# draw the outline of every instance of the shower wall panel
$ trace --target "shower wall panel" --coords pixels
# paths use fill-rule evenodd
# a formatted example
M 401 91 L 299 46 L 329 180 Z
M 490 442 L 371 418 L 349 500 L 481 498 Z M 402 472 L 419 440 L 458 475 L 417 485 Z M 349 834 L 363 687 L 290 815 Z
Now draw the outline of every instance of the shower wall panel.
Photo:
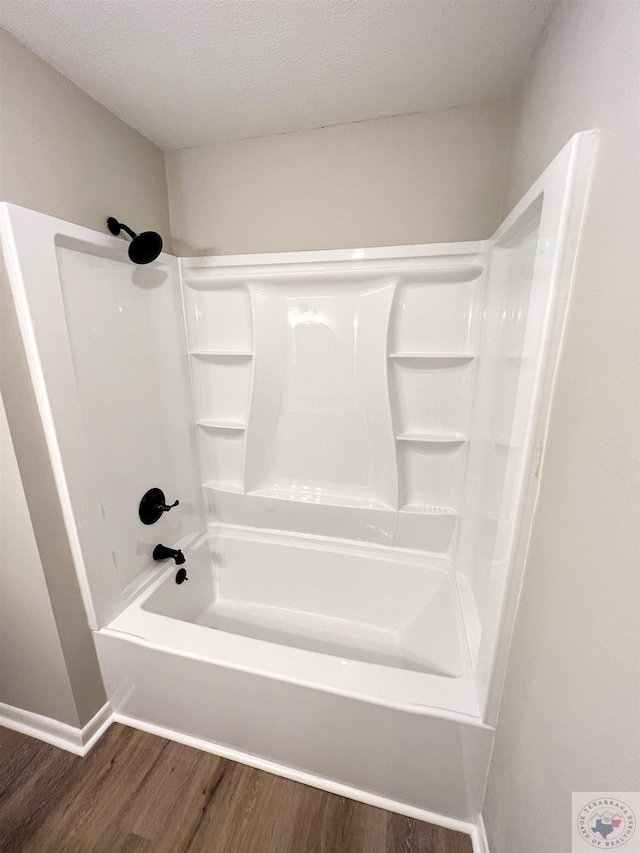
M 540 194 L 509 230 L 489 249 L 485 309 L 479 347 L 479 367 L 470 432 L 470 454 L 455 566 L 466 607 L 465 618 L 475 639 L 470 645 L 481 703 L 485 700 L 504 601 L 518 519 L 519 492 L 523 487 L 523 469 L 527 462 L 527 435 L 531 428 L 536 378 L 542 358 L 546 320 L 554 293 L 548 283 L 551 277 L 548 255 L 539 249 L 545 245 L 540 238 L 542 199 Z M 464 596 L 465 587 L 471 594 Z
M 149 267 L 134 266 L 127 258 L 127 241 L 11 205 L 0 205 L 0 228 L 4 253 L 65 522 L 90 625 L 99 629 L 114 619 L 158 572 L 151 553 L 157 543 L 173 546 L 190 541 L 204 526 L 204 505 L 199 476 L 178 261 L 164 253 Z M 142 495 L 152 487 L 162 488 L 170 501 L 180 499 L 180 510 L 167 513 L 152 527 L 142 524 L 137 513 Z
M 526 388 L 530 392 L 535 366 L 539 358 L 540 338 L 529 334 L 528 351 L 524 348 L 527 329 L 541 328 L 540 318 L 530 318 L 530 312 L 544 310 L 544 301 L 531 305 L 533 276 L 539 237 L 540 208 L 524 228 L 506 244 L 493 246 L 489 267 L 485 324 L 482 331 L 478 388 L 472 426 L 472 453 L 466 501 L 469 505 L 468 522 L 462 525 L 459 551 L 461 571 L 466 571 L 473 589 L 475 602 L 485 618 L 490 606 L 492 580 L 502 575 L 507 553 L 508 533 L 513 522 L 515 476 L 523 450 L 527 420 L 515 418 L 518 395 Z
M 167 258 L 150 267 L 135 267 L 126 257 L 110 257 L 59 244 L 56 250 L 65 316 L 78 395 L 90 456 L 90 469 L 94 479 L 111 554 L 121 589 L 125 596 L 157 567 L 151 553 L 157 543 L 172 545 L 190 531 L 195 534 L 202 526 L 202 501 L 197 489 L 196 455 L 184 330 L 181 320 L 180 290 L 175 260 Z M 167 513 L 152 527 L 143 525 L 138 516 L 138 506 L 144 493 L 152 487 L 163 488 L 169 501 L 180 499 L 180 512 Z
M 408 247 L 404 258 L 395 249 L 377 259 L 362 259 L 357 253 L 329 252 L 217 259 L 185 259 L 181 261 L 202 480 L 214 521 L 367 541 L 439 553 L 450 552 L 456 527 L 467 456 L 466 437 L 474 385 L 475 355 L 484 283 L 481 244 L 454 244 L 440 247 Z

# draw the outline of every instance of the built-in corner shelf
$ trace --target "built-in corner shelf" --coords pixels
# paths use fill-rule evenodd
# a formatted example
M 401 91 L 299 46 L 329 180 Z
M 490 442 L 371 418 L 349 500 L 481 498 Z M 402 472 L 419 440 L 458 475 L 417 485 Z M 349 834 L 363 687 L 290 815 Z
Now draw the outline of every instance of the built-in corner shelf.
M 205 429 L 221 431 L 241 432 L 245 431 L 246 427 L 244 423 L 235 422 L 210 419 L 201 419 L 196 421 L 197 425 Z
M 445 447 L 456 447 L 466 442 L 466 438 L 461 435 L 438 434 L 425 431 L 414 430 L 401 433 L 395 437 L 399 441 L 438 445 Z
M 245 494 L 244 489 L 242 485 L 234 483 L 221 483 L 213 481 L 204 482 L 204 488 L 211 491 L 238 494 Z
M 395 360 L 404 360 L 419 361 L 436 362 L 440 361 L 462 363 L 475 359 L 475 354 L 471 353 L 454 353 L 398 352 L 389 353 L 389 358 Z
M 223 350 L 190 350 L 189 354 L 196 357 L 211 358 L 219 357 L 230 358 L 248 359 L 253 357 L 253 352 L 248 350 L 247 351 Z

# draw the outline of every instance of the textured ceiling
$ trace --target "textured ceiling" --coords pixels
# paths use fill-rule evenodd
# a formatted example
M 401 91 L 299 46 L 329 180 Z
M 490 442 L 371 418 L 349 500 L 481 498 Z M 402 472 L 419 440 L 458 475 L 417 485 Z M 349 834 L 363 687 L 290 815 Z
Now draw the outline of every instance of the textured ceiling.
M 551 7 L 546 0 L 267 0 L 0 0 L 0 23 L 28 47 L 131 126 L 166 150 L 400 114 L 504 97 L 519 84 Z

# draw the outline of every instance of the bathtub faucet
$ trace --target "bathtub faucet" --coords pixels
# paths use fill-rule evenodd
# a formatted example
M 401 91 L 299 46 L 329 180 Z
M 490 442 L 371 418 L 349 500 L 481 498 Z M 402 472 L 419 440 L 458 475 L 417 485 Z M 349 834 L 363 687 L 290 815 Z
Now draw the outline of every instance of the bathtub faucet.
M 153 560 L 160 561 L 169 558 L 174 558 L 176 566 L 184 564 L 186 559 L 181 550 L 176 550 L 166 547 L 159 543 L 154 549 L 153 554 Z

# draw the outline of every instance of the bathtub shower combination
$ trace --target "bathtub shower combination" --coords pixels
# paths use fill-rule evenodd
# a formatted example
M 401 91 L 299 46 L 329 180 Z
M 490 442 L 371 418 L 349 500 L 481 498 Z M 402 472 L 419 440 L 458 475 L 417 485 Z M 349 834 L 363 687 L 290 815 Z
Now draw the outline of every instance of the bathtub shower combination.
M 144 268 L 130 263 L 125 241 L 13 206 L 1 206 L 2 238 L 16 306 L 86 608 L 114 718 L 322 787 L 451 825 L 473 824 L 480 809 L 506 660 L 536 496 L 539 466 L 594 141 L 588 132 L 574 137 L 490 240 L 376 249 L 180 259 L 164 254 Z M 150 488 L 162 489 L 167 503 L 180 502 L 149 525 L 139 519 L 140 500 Z M 183 550 L 187 581 L 172 560 L 153 560 L 156 545 Z

